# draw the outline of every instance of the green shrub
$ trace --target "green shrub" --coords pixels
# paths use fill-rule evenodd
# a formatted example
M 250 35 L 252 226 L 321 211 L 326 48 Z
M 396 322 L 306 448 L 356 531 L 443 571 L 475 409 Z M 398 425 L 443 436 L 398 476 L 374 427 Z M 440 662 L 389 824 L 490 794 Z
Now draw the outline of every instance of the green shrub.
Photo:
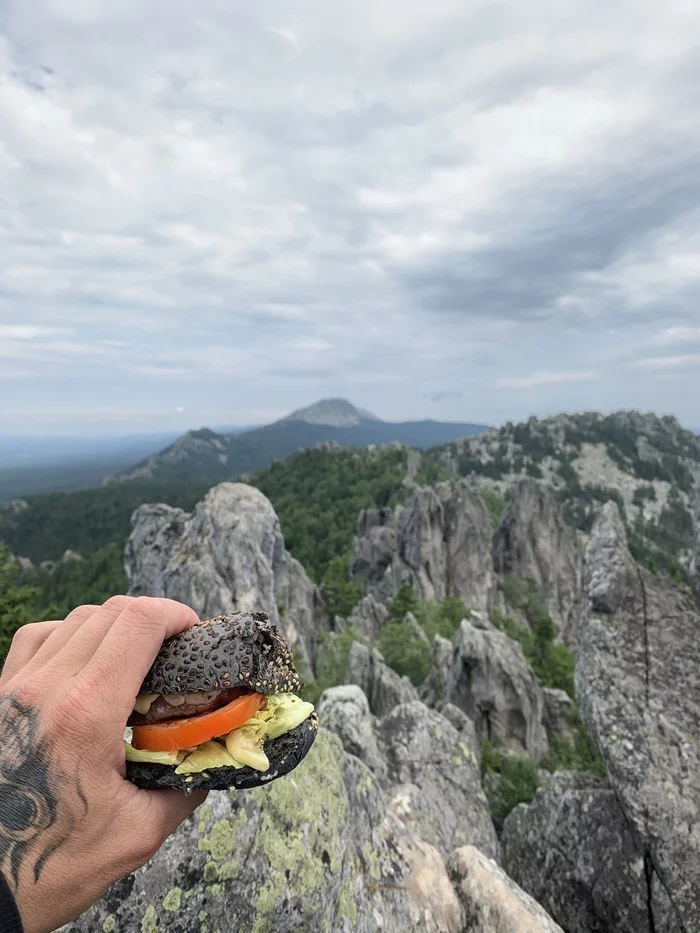
M 575 686 L 574 682 L 575 666 L 574 656 L 563 644 L 555 642 L 556 632 L 550 616 L 538 612 L 532 629 L 520 625 L 511 617 L 505 615 L 497 608 L 491 611 L 491 620 L 494 626 L 514 640 L 520 643 L 525 657 L 543 686 L 564 690 L 571 698 L 575 700 Z
M 452 640 L 458 629 L 462 620 L 469 617 L 470 610 L 461 600 L 455 597 L 447 597 L 441 604 L 427 603 L 420 607 L 417 617 L 428 637 L 431 644 L 436 635 Z
M 18 628 L 25 624 L 36 620 L 34 605 L 38 595 L 38 588 L 20 584 L 20 572 L 6 547 L 0 543 L 0 667 L 4 661 L 14 635 Z
M 493 524 L 497 526 L 500 522 L 503 515 L 508 506 L 506 499 L 496 492 L 486 488 L 481 488 L 480 493 L 488 511 Z
M 420 601 L 411 586 L 405 584 L 398 592 L 390 604 L 387 622 L 391 622 L 402 623 L 407 613 L 410 612 L 420 619 L 422 607 Z
M 313 703 L 317 703 L 322 693 L 327 689 L 344 683 L 349 655 L 352 644 L 356 641 L 366 644 L 367 640 L 360 631 L 349 625 L 339 632 L 325 633 L 321 636 L 316 664 L 316 680 L 308 684 L 304 692 L 304 697 Z
M 490 807 L 492 818 L 497 829 L 501 828 L 506 817 L 519 803 L 531 803 L 539 787 L 539 770 L 537 762 L 528 756 L 509 754 L 502 755 L 494 749 L 491 743 L 485 742 L 482 747 L 482 767 L 483 783 Z
M 555 736 L 549 736 L 549 750 L 542 762 L 542 767 L 551 772 L 564 770 L 585 772 L 604 778 L 606 774 L 604 763 L 584 726 L 576 715 L 576 731 L 573 739 L 565 739 Z
M 330 618 L 338 617 L 347 618 L 362 597 L 362 587 L 350 579 L 349 566 L 350 558 L 349 551 L 343 555 L 333 558 L 329 564 L 321 584 L 321 588 L 327 611 Z
M 430 646 L 404 622 L 388 622 L 381 627 L 378 640 L 378 647 L 388 665 L 400 675 L 408 677 L 415 686 L 419 686 L 425 679 L 430 669 L 432 661 Z

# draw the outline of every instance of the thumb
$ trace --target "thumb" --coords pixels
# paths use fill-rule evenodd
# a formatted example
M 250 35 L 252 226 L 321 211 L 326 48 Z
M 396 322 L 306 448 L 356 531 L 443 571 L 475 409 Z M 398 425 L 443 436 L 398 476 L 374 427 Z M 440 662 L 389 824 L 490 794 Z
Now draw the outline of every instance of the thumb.
M 144 842 L 148 840 L 147 847 L 154 854 L 177 828 L 207 799 L 208 790 L 195 790 L 188 797 L 178 790 L 163 790 L 139 790 L 131 810 L 134 827 L 134 834 L 139 836 Z

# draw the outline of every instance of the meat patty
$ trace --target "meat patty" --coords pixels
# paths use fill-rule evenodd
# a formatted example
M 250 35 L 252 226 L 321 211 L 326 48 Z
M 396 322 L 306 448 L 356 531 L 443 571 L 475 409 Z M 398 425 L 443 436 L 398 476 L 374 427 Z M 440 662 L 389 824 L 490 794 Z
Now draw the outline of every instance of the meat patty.
M 169 721 L 204 714 L 227 705 L 239 696 L 249 692 L 243 688 L 238 687 L 220 691 L 204 703 L 198 704 L 186 703 L 176 706 L 169 703 L 161 696 L 154 701 L 145 715 L 134 711 L 128 721 L 127 726 L 142 725 Z

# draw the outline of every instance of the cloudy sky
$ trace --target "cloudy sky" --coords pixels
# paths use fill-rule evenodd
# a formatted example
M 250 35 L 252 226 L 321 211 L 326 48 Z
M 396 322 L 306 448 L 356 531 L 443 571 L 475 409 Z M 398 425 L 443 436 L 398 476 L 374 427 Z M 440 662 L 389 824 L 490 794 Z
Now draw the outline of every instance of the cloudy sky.
M 142 431 L 265 421 L 323 396 L 341 395 L 390 419 L 426 417 L 491 422 L 565 410 L 635 408 L 676 414 L 686 425 L 700 425 L 700 6 L 696 0 L 564 0 L 556 4 L 539 0 L 337 0 L 197 0 L 0 0 L 0 432 Z

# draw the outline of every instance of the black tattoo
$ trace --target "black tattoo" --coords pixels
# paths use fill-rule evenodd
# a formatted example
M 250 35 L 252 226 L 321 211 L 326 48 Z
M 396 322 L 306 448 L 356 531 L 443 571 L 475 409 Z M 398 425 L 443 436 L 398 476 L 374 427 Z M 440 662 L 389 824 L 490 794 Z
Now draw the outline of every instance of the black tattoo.
M 39 736 L 38 712 L 33 708 L 22 705 L 11 695 L 0 695 L 0 863 L 9 879 L 17 886 L 21 867 L 30 859 L 34 859 L 32 871 L 36 882 L 47 860 L 65 838 L 49 840 L 50 830 L 57 825 L 58 805 L 55 789 L 63 779 L 50 762 L 48 743 Z

